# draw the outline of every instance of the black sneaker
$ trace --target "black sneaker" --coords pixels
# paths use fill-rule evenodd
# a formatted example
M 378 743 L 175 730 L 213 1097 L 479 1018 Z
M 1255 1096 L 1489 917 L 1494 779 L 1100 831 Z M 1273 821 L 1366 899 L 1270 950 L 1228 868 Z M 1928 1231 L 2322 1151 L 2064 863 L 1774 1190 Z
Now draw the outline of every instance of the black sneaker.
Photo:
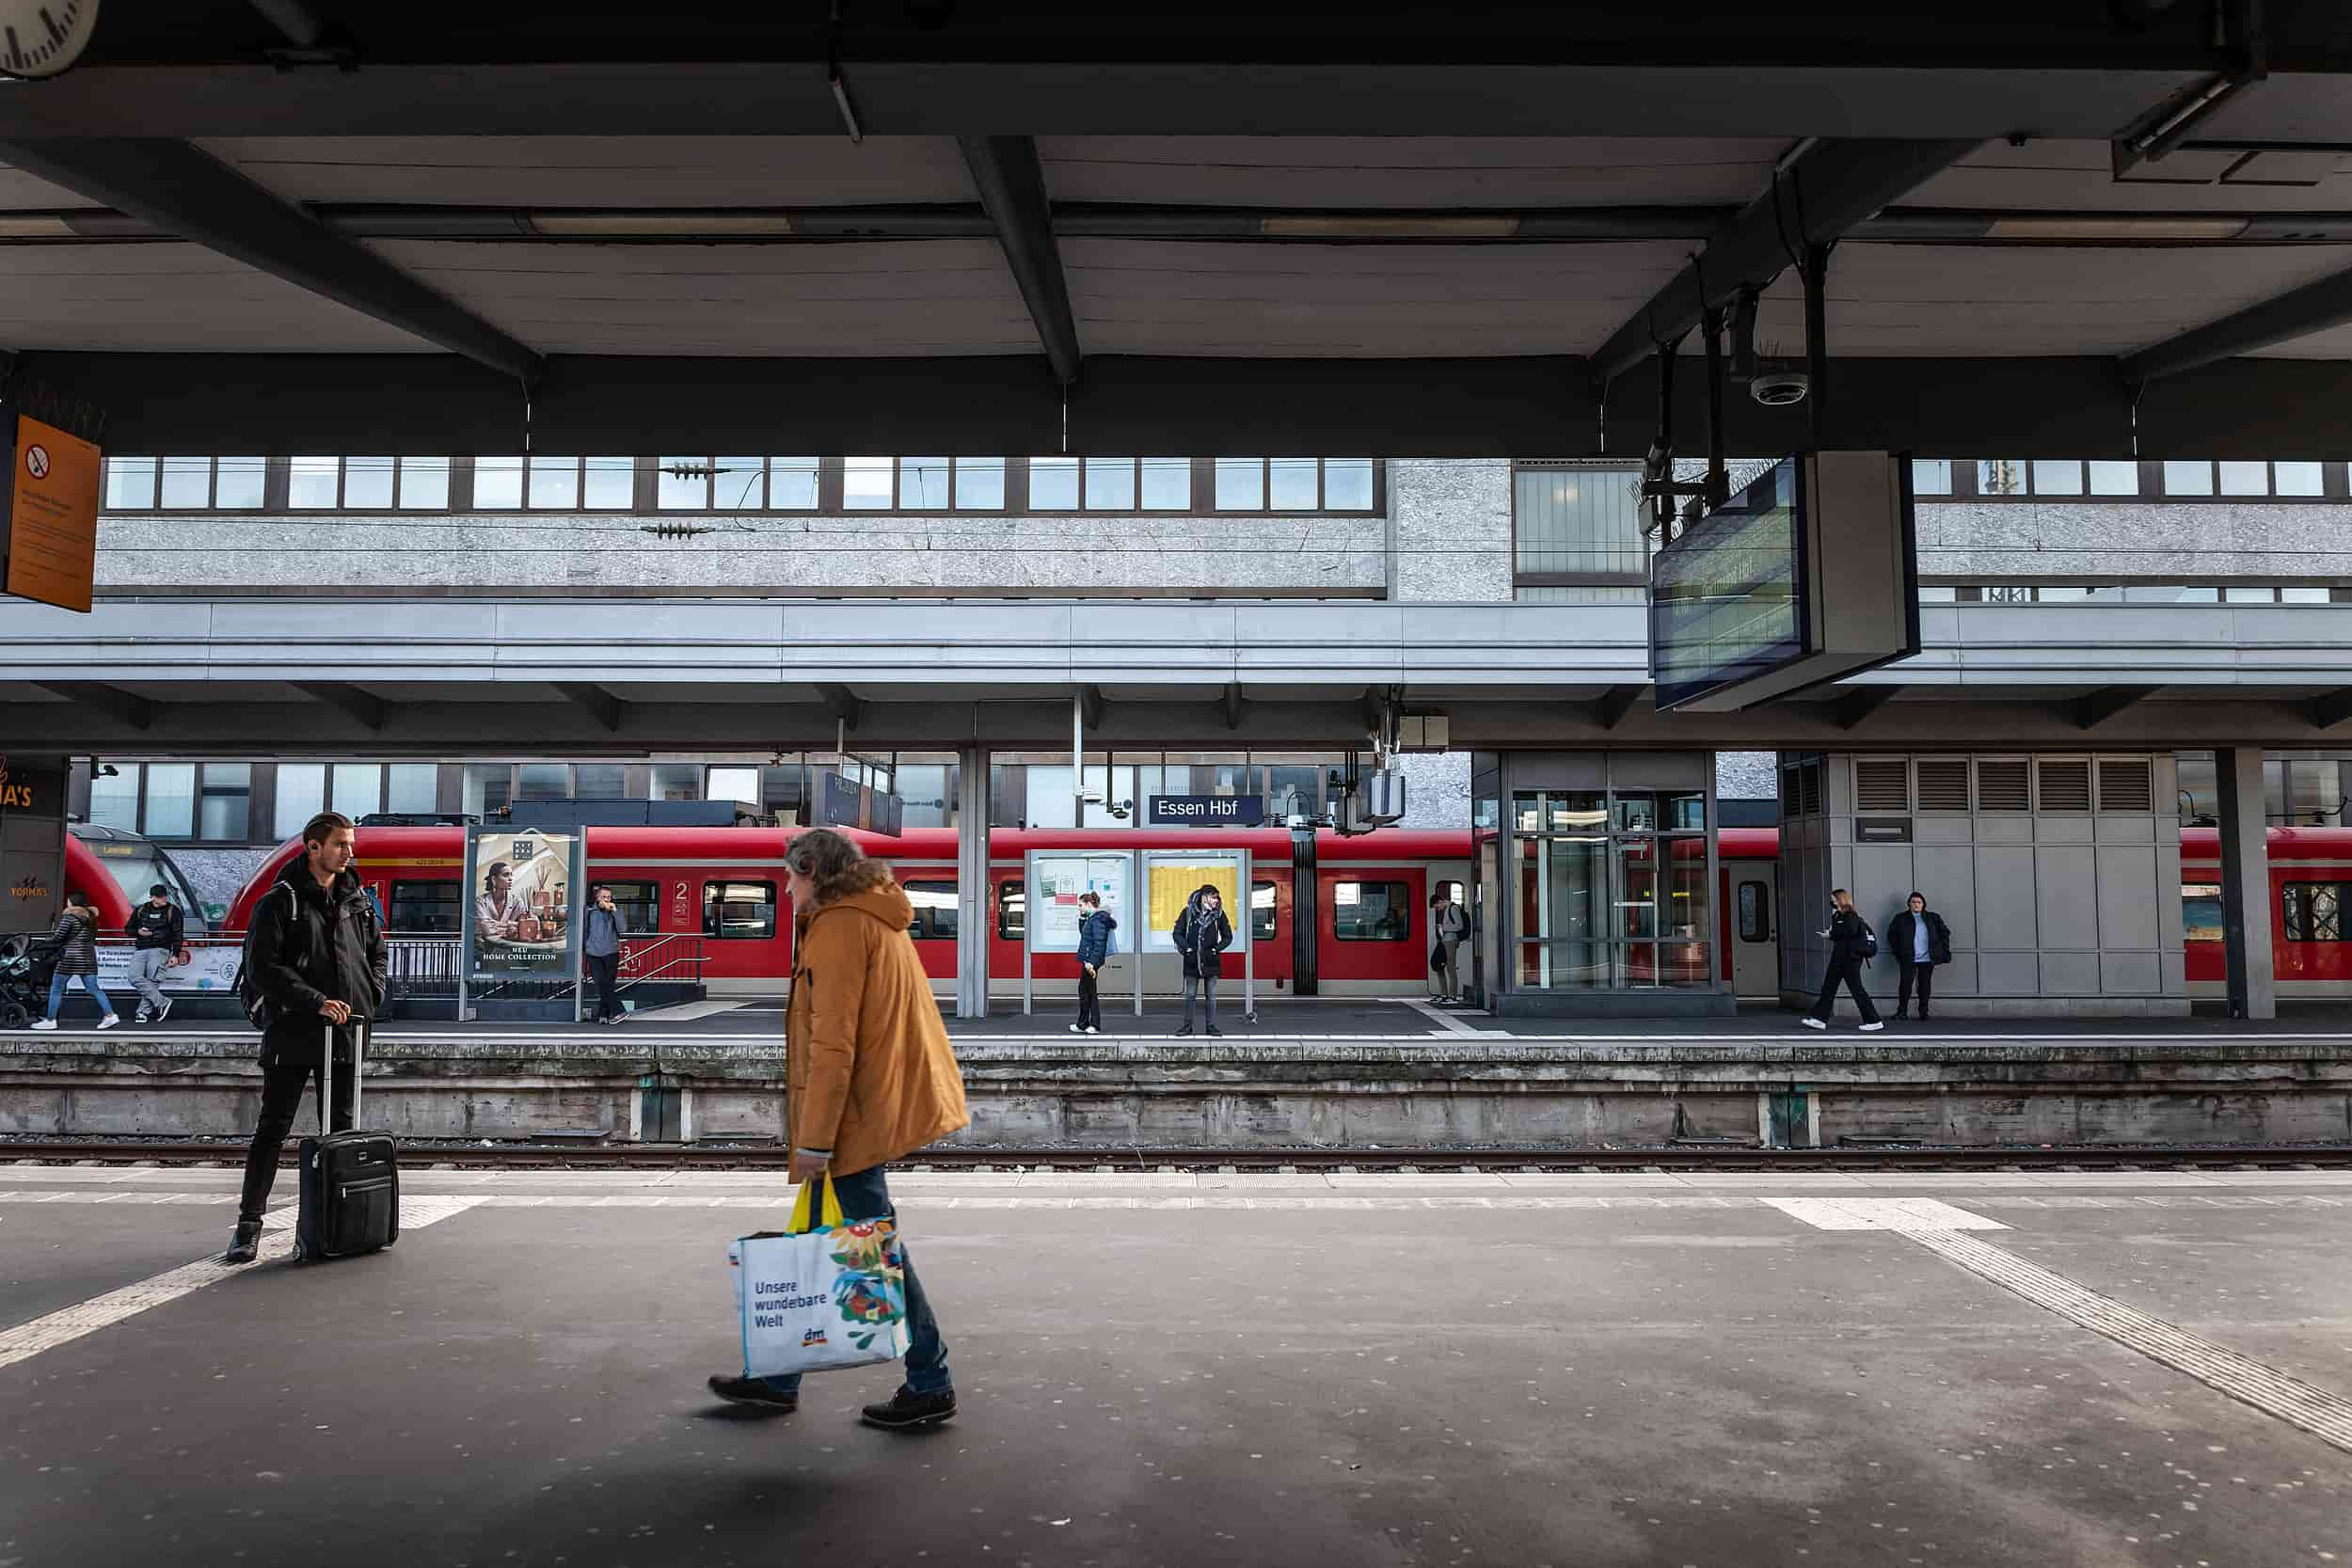
M 797 1410 L 798 1395 L 776 1392 L 764 1379 L 713 1374 L 707 1379 L 709 1390 L 721 1399 L 736 1403 L 756 1406 L 781 1414 L 791 1414 Z
M 932 1394 L 916 1394 L 902 1386 L 889 1402 L 863 1406 L 862 1418 L 865 1424 L 887 1430 L 914 1430 L 933 1426 L 947 1420 L 956 1414 L 957 1404 L 953 1389 Z
M 240 1222 L 236 1226 L 231 1245 L 222 1256 L 222 1262 L 233 1264 L 250 1263 L 256 1260 L 262 1227 L 260 1222 Z
M 1222 1031 L 1213 1024 L 1206 1027 L 1205 1034 L 1210 1037 L 1222 1037 Z
M 1194 1032 L 1193 1026 L 1189 1023 L 1185 1023 L 1173 1032 L 1174 1036 L 1179 1037 L 1191 1036 Z

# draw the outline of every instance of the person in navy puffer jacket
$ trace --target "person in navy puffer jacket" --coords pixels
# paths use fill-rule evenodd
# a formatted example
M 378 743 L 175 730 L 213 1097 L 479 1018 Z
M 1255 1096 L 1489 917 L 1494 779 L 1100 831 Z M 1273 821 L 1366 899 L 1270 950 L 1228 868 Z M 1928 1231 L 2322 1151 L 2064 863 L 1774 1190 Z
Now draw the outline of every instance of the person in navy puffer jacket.
M 1099 970 L 1109 955 L 1112 932 L 1118 927 L 1116 919 L 1101 909 L 1100 895 L 1090 891 L 1079 895 L 1081 913 L 1076 956 L 1080 967 L 1078 1020 L 1070 1026 L 1072 1033 L 1100 1033 L 1101 1006 L 1099 993 Z

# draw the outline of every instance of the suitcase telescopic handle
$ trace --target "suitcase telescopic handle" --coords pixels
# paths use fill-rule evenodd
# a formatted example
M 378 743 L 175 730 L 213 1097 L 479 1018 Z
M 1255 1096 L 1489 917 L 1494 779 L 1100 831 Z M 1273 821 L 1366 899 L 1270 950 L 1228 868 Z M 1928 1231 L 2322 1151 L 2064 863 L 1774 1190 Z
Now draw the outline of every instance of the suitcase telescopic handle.
M 318 1110 L 321 1137 L 330 1134 L 330 1109 L 332 1095 L 334 1024 L 323 1019 L 323 1068 Z M 355 1016 L 352 1027 L 355 1041 L 353 1128 L 359 1126 L 359 1102 L 363 1078 L 361 1068 L 367 1023 Z

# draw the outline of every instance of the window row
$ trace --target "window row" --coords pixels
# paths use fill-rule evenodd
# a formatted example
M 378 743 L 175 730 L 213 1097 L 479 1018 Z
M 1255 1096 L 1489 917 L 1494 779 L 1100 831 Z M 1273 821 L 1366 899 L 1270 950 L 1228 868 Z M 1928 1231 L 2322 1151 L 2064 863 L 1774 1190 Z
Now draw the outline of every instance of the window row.
M 87 821 L 167 840 L 224 844 L 282 841 L 293 836 L 317 813 L 329 808 L 355 818 L 383 811 L 433 812 L 438 766 L 433 763 L 288 762 L 258 766 L 248 762 L 101 762 L 90 779 Z
M 747 456 L 666 455 L 655 457 L 533 454 L 472 456 L 109 457 L 104 462 L 104 510 L 244 511 L 851 512 L 1373 514 L 1384 504 L 1383 465 L 1371 458 Z
M 2208 585 L 2144 584 L 2096 586 L 2074 585 L 1987 584 L 1960 586 L 1922 586 L 1918 592 L 1921 603 L 1971 603 L 2002 604 L 2055 603 L 2155 604 L 2274 603 L 2313 605 L 2352 602 L 2352 588 L 2317 585 Z
M 2346 467 L 2344 463 L 2313 461 L 2115 460 L 1934 459 L 1914 463 L 1914 493 L 1922 498 L 1971 498 L 1982 499 L 2161 498 L 2171 499 L 2344 499 L 2346 495 Z

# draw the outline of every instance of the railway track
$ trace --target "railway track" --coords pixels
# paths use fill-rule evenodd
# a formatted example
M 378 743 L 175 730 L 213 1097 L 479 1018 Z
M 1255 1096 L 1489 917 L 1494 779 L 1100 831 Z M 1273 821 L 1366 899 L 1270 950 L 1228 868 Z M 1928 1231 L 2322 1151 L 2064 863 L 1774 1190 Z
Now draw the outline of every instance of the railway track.
M 1145 1171 L 1550 1172 L 2062 1171 L 2300 1170 L 2352 1169 L 2352 1146 L 2244 1148 L 2039 1148 L 1868 1145 L 1798 1149 L 1696 1143 L 1663 1147 L 1588 1149 L 1496 1148 L 1462 1149 L 1179 1149 L 936 1148 L 904 1164 L 908 1169 L 1060 1171 L 1083 1174 Z M 787 1154 L 777 1146 L 567 1143 L 407 1143 L 403 1146 L 404 1163 L 414 1168 L 533 1170 L 694 1169 L 781 1170 Z M 0 1165 L 242 1164 L 246 1147 L 233 1141 L 126 1139 L 0 1141 Z

